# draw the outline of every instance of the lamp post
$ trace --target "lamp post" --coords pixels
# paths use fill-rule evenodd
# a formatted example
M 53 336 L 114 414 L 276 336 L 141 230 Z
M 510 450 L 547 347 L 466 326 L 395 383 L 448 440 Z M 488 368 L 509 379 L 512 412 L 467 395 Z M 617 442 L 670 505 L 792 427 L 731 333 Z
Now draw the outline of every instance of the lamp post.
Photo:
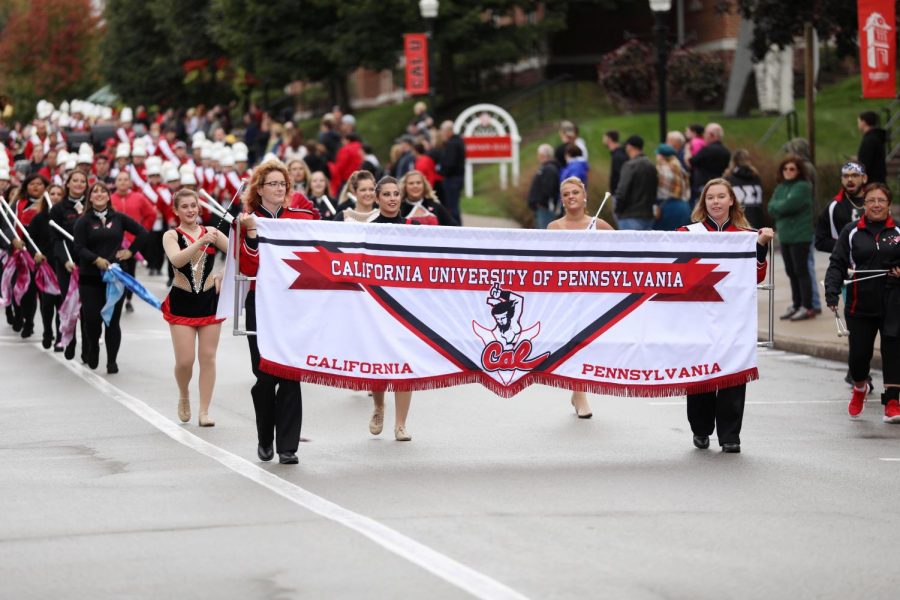
M 667 56 L 668 52 L 666 35 L 668 30 L 665 20 L 666 15 L 671 9 L 672 0 L 649 0 L 650 7 L 654 14 L 655 20 L 654 30 L 657 37 L 657 66 L 658 88 L 660 143 L 665 143 L 667 132 Z
M 426 23 L 427 29 L 426 33 L 428 46 L 428 80 L 429 96 L 431 105 L 429 108 L 433 115 L 434 107 L 435 89 L 433 72 L 434 68 L 433 59 L 434 55 L 433 44 L 434 34 L 434 22 L 438 15 L 439 5 L 439 0 L 419 0 L 420 14 Z

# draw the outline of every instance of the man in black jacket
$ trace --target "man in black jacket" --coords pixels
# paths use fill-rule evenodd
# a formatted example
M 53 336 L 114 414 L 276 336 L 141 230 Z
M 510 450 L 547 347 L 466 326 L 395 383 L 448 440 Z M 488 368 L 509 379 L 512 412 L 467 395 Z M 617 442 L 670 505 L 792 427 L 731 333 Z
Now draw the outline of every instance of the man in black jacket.
M 559 166 L 554 157 L 554 149 L 548 144 L 541 144 L 537 151 L 539 166 L 532 179 L 528 197 L 529 208 L 535 212 L 535 226 L 539 229 L 546 229 L 549 223 L 557 218 L 559 202 Z
M 704 130 L 704 138 L 706 144 L 696 155 L 689 157 L 689 165 L 692 170 L 692 191 L 698 196 L 707 182 L 712 179 L 722 177 L 730 162 L 731 153 L 722 141 L 724 134 L 722 127 L 716 123 L 709 123 Z
M 863 134 L 857 155 L 858 162 L 864 165 L 870 183 L 879 182 L 886 183 L 886 131 L 879 127 L 879 115 L 872 111 L 865 111 L 858 116 L 858 128 Z
M 658 179 L 656 167 L 643 153 L 644 140 L 639 136 L 634 135 L 628 138 L 625 144 L 625 150 L 629 157 L 629 161 L 622 167 L 621 178 L 615 193 L 616 204 L 615 211 L 620 230 L 651 230 L 653 223 L 653 208 L 656 198 Z
M 611 130 L 604 133 L 603 142 L 611 152 L 611 159 L 610 176 L 608 190 L 613 194 L 617 188 L 620 179 L 622 166 L 627 162 L 629 158 L 623 147 L 619 144 L 619 131 Z
M 443 143 L 440 160 L 437 165 L 437 171 L 443 178 L 443 184 L 444 196 L 440 200 L 458 223 L 462 224 L 460 209 L 460 198 L 464 180 L 465 166 L 465 145 L 463 140 L 458 134 L 454 133 L 452 121 L 447 120 L 441 124 L 440 133 Z
M 867 182 L 866 168 L 858 162 L 848 162 L 842 167 L 841 174 L 842 188 L 827 207 L 820 214 L 816 222 L 814 243 L 816 250 L 831 254 L 841 232 L 848 223 L 857 222 L 864 213 L 864 200 L 862 191 Z M 845 380 L 848 384 L 853 385 L 853 380 L 848 370 Z M 869 393 L 875 388 L 869 375 Z

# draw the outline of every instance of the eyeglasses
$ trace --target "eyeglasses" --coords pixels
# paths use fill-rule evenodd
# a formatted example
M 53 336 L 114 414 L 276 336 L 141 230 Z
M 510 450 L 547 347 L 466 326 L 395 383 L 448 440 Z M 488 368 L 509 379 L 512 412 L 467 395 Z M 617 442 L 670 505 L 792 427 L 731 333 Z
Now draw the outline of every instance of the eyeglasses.
M 864 203 L 868 205 L 879 204 L 883 204 L 885 205 L 889 204 L 888 198 L 876 196 L 874 197 L 867 197 L 864 202 Z
M 271 181 L 273 182 L 269 182 L 263 183 L 263 186 L 267 186 L 275 188 L 285 189 L 287 186 L 286 182 L 280 181 Z
M 795 166 L 791 165 L 787 165 L 783 167 L 783 171 L 796 171 L 797 169 Z

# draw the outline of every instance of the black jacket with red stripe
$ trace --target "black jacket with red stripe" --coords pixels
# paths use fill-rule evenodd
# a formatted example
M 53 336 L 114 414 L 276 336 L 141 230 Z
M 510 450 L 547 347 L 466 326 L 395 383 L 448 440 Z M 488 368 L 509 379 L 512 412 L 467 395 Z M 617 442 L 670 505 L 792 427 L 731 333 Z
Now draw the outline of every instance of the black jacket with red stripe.
M 837 306 L 844 280 L 848 277 L 848 269 L 859 271 L 880 270 L 900 266 L 900 229 L 891 216 L 880 222 L 870 222 L 863 216 L 857 222 L 846 225 L 841 232 L 832 255 L 825 278 L 826 300 L 828 306 Z M 889 312 L 898 313 L 900 309 L 895 305 L 900 287 L 898 278 L 883 276 L 858 281 L 879 273 L 858 273 L 849 277 L 853 280 L 847 287 L 845 314 L 850 316 L 879 317 Z
M 735 226 L 729 218 L 723 225 L 719 225 L 716 221 L 708 216 L 704 221 L 692 223 L 691 225 L 679 227 L 676 231 L 685 232 L 695 232 L 699 231 L 720 232 L 754 232 L 754 229 L 746 229 Z M 757 244 L 756 248 L 757 254 L 757 283 L 761 283 L 765 278 L 767 271 L 767 265 L 768 247 Z

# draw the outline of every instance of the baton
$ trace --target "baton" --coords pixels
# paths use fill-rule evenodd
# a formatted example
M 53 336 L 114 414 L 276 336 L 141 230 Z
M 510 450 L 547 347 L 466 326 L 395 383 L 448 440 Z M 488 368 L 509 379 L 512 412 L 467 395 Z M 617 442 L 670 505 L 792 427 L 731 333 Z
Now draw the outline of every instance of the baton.
M 331 213 L 336 215 L 336 210 L 334 206 L 332 205 L 327 196 L 328 195 L 323 195 L 322 197 L 317 200 L 319 200 L 325 203 L 327 207 L 331 212 Z
M 225 211 L 225 208 L 209 194 L 201 188 L 199 191 L 199 193 L 205 200 L 208 204 L 212 205 L 218 209 L 218 212 Z
M 63 241 L 63 245 L 68 261 L 74 263 L 71 255 L 65 240 L 66 239 L 74 243 L 74 239 L 72 235 L 54 221 L 50 220 L 50 226 L 57 230 L 65 239 Z
M 587 229 L 594 229 L 598 218 L 604 206 L 607 201 L 612 195 L 607 191 L 601 204 L 596 213 L 592 219 Z
M 891 270 L 887 269 L 881 269 L 863 270 L 851 269 L 848 271 L 850 274 L 865 273 L 887 273 Z
M 14 213 L 9 205 L 4 202 L 0 202 L 2 204 L 12 217 L 18 227 L 21 228 L 26 239 L 30 244 L 35 252 L 42 254 L 25 227 Z M 13 230 L 15 235 L 15 228 L 10 223 L 8 219 L 5 216 L 4 219 Z M 18 235 L 16 235 L 17 239 Z
M 224 209 L 219 206 L 216 206 L 208 203 L 201 199 L 199 202 L 200 205 L 208 210 L 213 214 L 220 217 L 224 218 L 230 225 L 233 221 L 234 217 L 224 211 Z
M 855 279 L 847 279 L 843 280 L 843 285 L 848 285 L 855 282 L 858 282 L 886 276 L 889 273 L 885 272 L 877 274 L 859 278 Z

